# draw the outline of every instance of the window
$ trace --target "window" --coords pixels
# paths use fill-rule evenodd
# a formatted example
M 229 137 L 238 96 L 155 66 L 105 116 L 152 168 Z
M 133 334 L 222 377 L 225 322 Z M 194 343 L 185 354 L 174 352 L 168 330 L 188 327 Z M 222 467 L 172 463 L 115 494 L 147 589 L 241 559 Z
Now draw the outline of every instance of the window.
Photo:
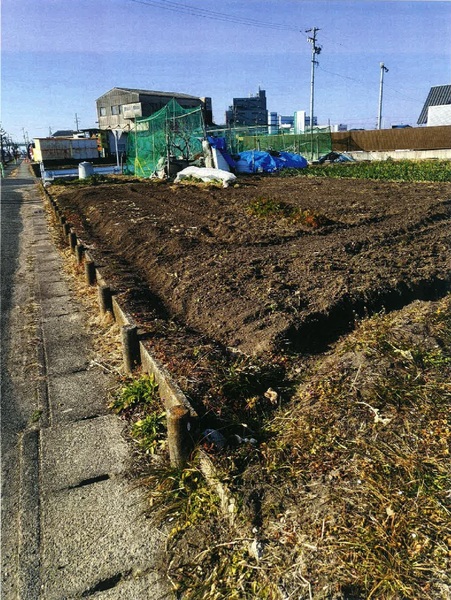
M 121 114 L 121 105 L 115 105 L 111 107 L 111 111 L 112 115 L 117 115 Z
M 99 114 L 99 116 L 106 116 L 106 108 L 104 107 L 100 107 Z

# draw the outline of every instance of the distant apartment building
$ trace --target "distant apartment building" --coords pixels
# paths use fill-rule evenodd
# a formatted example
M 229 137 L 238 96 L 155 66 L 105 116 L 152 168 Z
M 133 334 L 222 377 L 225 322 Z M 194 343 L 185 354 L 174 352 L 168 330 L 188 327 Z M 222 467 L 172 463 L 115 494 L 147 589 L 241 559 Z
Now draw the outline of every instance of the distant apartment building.
M 307 116 L 306 111 L 302 110 L 299 110 L 294 113 L 294 133 L 298 134 L 303 133 L 310 128 L 310 116 Z M 317 117 L 313 117 L 313 127 L 318 127 L 318 121 Z
M 265 91 L 259 89 L 258 94 L 243 98 L 233 98 L 233 103 L 226 112 L 226 122 L 227 126 L 235 127 L 244 126 L 267 126 L 268 122 L 268 113 L 266 101 L 266 95 Z
M 276 112 L 268 112 L 268 133 L 271 135 L 276 135 L 280 132 L 291 132 L 293 131 L 295 116 L 286 116 L 280 115 Z

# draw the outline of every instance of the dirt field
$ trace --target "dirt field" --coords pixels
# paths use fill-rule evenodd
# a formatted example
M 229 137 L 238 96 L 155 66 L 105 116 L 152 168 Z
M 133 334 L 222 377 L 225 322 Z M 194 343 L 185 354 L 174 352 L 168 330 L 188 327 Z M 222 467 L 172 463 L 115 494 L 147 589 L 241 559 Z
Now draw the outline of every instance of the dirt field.
M 235 525 L 229 529 L 223 511 L 215 512 L 209 485 L 203 491 L 200 474 L 187 504 L 192 508 L 180 510 L 179 491 L 188 480 L 176 480 L 175 514 L 182 517 L 168 546 L 171 582 L 177 581 L 187 598 L 204 597 L 233 597 L 300 598 L 444 598 L 449 596 L 449 364 L 449 298 L 437 305 L 410 301 L 440 297 L 450 288 L 450 248 L 451 184 L 408 184 L 302 177 L 258 177 L 241 180 L 239 187 L 224 189 L 204 185 L 134 182 L 88 186 L 53 186 L 50 190 L 120 296 L 128 304 L 154 353 L 169 369 L 200 415 L 200 432 L 211 426 L 223 433 L 228 445 L 222 453 L 207 445 L 240 508 Z M 365 314 L 407 306 L 403 311 L 364 319 L 325 354 L 320 353 Z M 148 479 L 149 490 L 160 490 L 166 517 L 170 477 Z M 257 561 L 248 546 L 256 531 L 264 550 Z M 235 445 L 237 436 L 254 438 Z M 187 473 L 197 473 L 194 461 Z
M 118 289 L 130 287 L 130 278 L 140 280 L 151 291 L 130 297 L 137 313 L 144 312 L 146 296 L 161 315 L 168 315 L 210 339 L 250 354 L 278 351 L 288 343 L 307 352 L 345 330 L 356 316 L 386 307 L 395 308 L 414 298 L 434 298 L 449 286 L 451 184 L 410 184 L 307 178 L 262 178 L 247 179 L 237 187 L 226 189 L 203 186 L 142 182 L 65 189 L 58 200 L 69 212 L 70 220 L 87 244 L 122 265 Z

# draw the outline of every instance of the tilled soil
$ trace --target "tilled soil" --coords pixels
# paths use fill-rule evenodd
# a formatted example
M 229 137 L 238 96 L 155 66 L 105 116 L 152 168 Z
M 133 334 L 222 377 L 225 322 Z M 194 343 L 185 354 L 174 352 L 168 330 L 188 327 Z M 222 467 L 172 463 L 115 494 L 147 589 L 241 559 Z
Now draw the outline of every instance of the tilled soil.
M 254 177 L 240 180 L 239 187 L 223 189 L 208 186 L 145 182 L 51 188 L 70 221 L 132 313 L 155 353 L 169 368 L 202 417 L 200 432 L 212 422 L 229 443 L 224 461 L 231 476 L 246 524 L 264 540 L 264 559 L 257 566 L 260 580 L 273 580 L 280 564 L 285 592 L 300 595 L 307 582 L 321 596 L 340 585 L 344 594 L 363 597 L 379 588 L 378 577 L 386 579 L 386 539 L 417 549 L 410 533 L 424 521 L 430 529 L 430 504 L 418 500 L 424 484 L 418 462 L 418 440 L 429 444 L 434 459 L 421 465 L 429 469 L 432 483 L 438 470 L 432 434 L 444 420 L 423 364 L 420 369 L 405 348 L 429 350 L 437 365 L 441 355 L 435 351 L 443 342 L 432 317 L 419 318 L 429 309 L 413 305 L 389 325 L 396 330 L 391 336 L 368 320 L 361 327 L 381 338 L 362 352 L 365 335 L 343 339 L 338 352 L 311 359 L 313 378 L 307 376 L 302 389 L 268 430 L 262 431 L 259 417 L 267 419 L 302 377 L 306 354 L 320 350 L 353 325 L 355 319 L 378 310 L 399 308 L 415 299 L 433 299 L 450 290 L 450 248 L 451 184 L 411 184 L 313 178 Z M 205 581 L 217 564 L 242 564 L 247 548 L 236 563 L 229 557 L 236 544 L 236 528 L 229 532 L 223 515 L 215 522 L 207 516 L 185 530 L 170 549 L 173 581 L 185 577 L 187 582 Z M 417 576 L 422 592 L 439 581 L 441 570 L 435 548 L 434 557 Z M 376 410 L 367 402 L 384 379 L 395 383 L 394 393 L 380 396 Z M 250 435 L 259 441 L 258 449 L 248 444 L 232 448 L 230 440 Z M 411 408 L 413 389 L 418 396 L 422 418 L 417 422 L 417 408 Z M 204 553 L 213 532 L 218 543 L 210 554 Z M 437 432 L 438 455 L 443 462 L 443 436 Z M 292 568 L 294 558 L 303 571 L 302 584 Z M 412 522 L 406 519 L 409 497 L 414 505 Z M 401 526 L 386 515 L 402 514 Z M 366 585 L 360 590 L 356 584 L 358 571 Z M 193 552 L 203 565 L 193 570 Z M 386 468 L 397 483 L 387 484 Z M 406 394 L 398 394 L 398 385 L 406 385 Z M 276 430 L 278 437 L 271 447 L 270 440 Z M 362 569 L 354 568 L 362 554 Z M 408 408 L 405 414 L 399 409 L 403 401 Z M 442 509 L 442 501 L 430 500 Z
M 149 300 L 152 308 L 216 342 L 251 355 L 278 352 L 288 344 L 305 351 L 315 350 L 349 327 L 355 318 L 382 308 L 397 308 L 416 298 L 425 299 L 438 297 L 450 287 L 450 253 L 451 184 L 374 182 L 348 179 L 257 177 L 243 179 L 238 186 L 225 189 L 202 185 L 179 185 L 157 182 L 136 182 L 58 189 L 60 202 L 82 239 L 110 262 L 122 266 L 115 273 L 117 289 L 127 289 L 136 313 L 145 315 Z M 268 200 L 275 209 L 265 216 L 259 206 L 268 206 Z

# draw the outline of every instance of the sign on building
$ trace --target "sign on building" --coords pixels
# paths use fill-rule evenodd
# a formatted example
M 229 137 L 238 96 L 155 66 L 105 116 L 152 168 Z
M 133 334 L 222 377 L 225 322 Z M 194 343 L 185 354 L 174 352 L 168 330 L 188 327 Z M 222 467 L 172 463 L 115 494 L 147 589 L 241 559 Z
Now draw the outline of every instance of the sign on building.
M 122 112 L 124 119 L 133 119 L 137 117 L 141 117 L 142 115 L 142 106 L 140 102 L 136 103 L 126 104 L 122 105 Z

